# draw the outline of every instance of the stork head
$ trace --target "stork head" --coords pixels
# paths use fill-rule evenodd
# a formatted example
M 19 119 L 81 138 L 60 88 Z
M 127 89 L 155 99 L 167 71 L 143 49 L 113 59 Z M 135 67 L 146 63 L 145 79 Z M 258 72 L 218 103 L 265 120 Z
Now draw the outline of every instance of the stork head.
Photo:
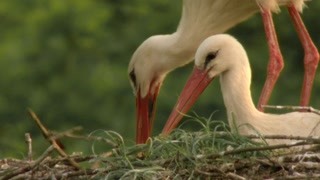
M 215 35 L 208 38 L 202 42 L 197 51 L 195 57 L 195 67 L 184 88 L 180 95 L 178 100 L 164 128 L 162 132 L 164 134 L 169 134 L 178 124 L 182 118 L 184 114 L 188 112 L 188 111 L 196 101 L 201 94 L 214 78 L 222 73 L 226 72 L 237 66 L 241 66 L 245 61 L 239 61 L 239 57 L 244 55 L 245 51 L 243 49 L 242 45 L 235 39 L 231 36 L 223 34 Z
M 168 46 L 170 43 L 170 39 L 169 35 L 157 35 L 149 38 L 142 43 L 134 53 L 130 62 L 128 70 L 129 77 L 132 88 L 136 97 L 137 122 L 136 131 L 136 142 L 140 144 L 141 143 L 145 143 L 152 131 L 153 122 L 155 117 L 155 106 L 157 97 L 162 83 L 165 76 L 171 69 L 169 65 L 171 59 Z

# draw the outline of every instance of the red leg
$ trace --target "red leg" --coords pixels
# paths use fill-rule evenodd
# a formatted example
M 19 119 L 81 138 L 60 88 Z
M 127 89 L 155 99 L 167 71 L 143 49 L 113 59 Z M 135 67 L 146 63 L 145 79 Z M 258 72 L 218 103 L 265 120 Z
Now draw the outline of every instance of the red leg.
M 279 46 L 272 18 L 272 14 L 271 14 L 270 10 L 261 7 L 261 13 L 263 20 L 267 41 L 270 53 L 269 63 L 268 64 L 266 81 L 263 88 L 262 93 L 261 93 L 258 105 L 258 109 L 261 111 L 263 110 L 262 105 L 268 104 L 267 103 L 270 97 L 275 84 L 284 65 L 282 55 Z
M 308 106 L 309 104 L 313 82 L 318 64 L 319 60 L 319 53 L 317 49 L 312 41 L 306 28 L 296 8 L 292 5 L 291 4 L 288 8 L 288 9 L 298 35 L 303 47 L 305 55 L 304 58 L 304 67 L 305 71 L 302 89 L 300 101 L 300 105 L 303 106 Z

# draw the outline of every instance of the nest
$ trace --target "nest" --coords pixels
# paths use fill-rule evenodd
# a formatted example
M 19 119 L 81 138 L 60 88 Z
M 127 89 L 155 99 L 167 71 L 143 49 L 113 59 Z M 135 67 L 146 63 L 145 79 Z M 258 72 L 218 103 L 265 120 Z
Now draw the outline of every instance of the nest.
M 7 158 L 0 160 L 0 179 L 11 179 L 133 179 L 195 179 L 265 179 L 269 178 L 280 179 L 312 179 L 320 178 L 320 141 L 319 137 L 266 136 L 252 135 L 244 137 L 230 131 L 226 124 L 222 122 L 207 120 L 198 122 L 203 126 L 203 130 L 198 132 L 188 132 L 180 129 L 176 130 L 168 137 L 159 137 L 150 138 L 146 144 L 127 146 L 121 136 L 113 131 L 105 131 L 105 137 L 97 136 L 82 136 L 74 134 L 82 128 L 77 127 L 60 133 L 52 133 L 44 126 L 36 115 L 30 110 L 30 114 L 37 124 L 43 135 L 50 143 L 47 149 L 38 157 L 33 160 L 32 151 L 32 140 L 28 132 L 25 137 L 28 148 L 28 157 L 24 159 L 17 159 Z M 65 137 L 70 137 L 76 140 L 83 139 L 97 141 L 108 144 L 111 148 L 102 154 L 93 153 L 89 155 L 75 154 L 68 154 L 58 140 Z M 276 139 L 295 140 L 295 143 L 270 145 L 253 140 L 258 139 Z

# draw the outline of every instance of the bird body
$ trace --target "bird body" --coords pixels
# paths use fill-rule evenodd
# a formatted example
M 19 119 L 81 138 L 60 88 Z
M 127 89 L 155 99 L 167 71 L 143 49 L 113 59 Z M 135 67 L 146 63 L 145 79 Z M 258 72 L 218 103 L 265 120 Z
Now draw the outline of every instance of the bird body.
M 228 35 L 221 34 L 212 36 L 206 39 L 200 46 L 196 53 L 194 73 L 190 77 L 183 91 L 180 96 L 176 105 L 168 120 L 170 123 L 178 122 L 189 109 L 207 86 L 215 77 L 220 76 L 221 89 L 225 106 L 227 110 L 228 122 L 233 130 L 237 129 L 240 134 L 245 135 L 253 134 L 274 135 L 310 136 L 320 136 L 320 115 L 310 112 L 292 112 L 280 115 L 276 114 L 264 113 L 257 110 L 252 100 L 250 88 L 251 78 L 251 70 L 247 55 L 241 44 L 234 38 Z M 277 140 L 269 140 L 269 144 L 275 144 L 282 141 Z M 209 55 L 215 51 L 214 58 L 208 60 Z
M 208 36 L 224 32 L 239 23 L 245 20 L 259 10 L 259 8 L 255 2 L 255 0 L 245 0 L 247 3 L 231 0 L 201 0 L 197 1 L 191 0 L 184 0 L 182 16 L 177 29 L 173 34 L 159 35 L 152 36 L 145 40 L 138 48 L 133 55 L 130 62 L 128 70 L 129 73 L 134 70 L 142 98 L 148 94 L 151 82 L 155 78 L 161 82 L 165 75 L 172 70 L 191 62 L 194 58 L 195 52 L 201 42 Z M 133 85 L 135 93 L 138 91 Z M 214 11 L 215 9 L 219 9 L 219 11 Z
M 302 11 L 305 0 L 210 0 L 183 0 L 183 4 L 182 15 L 176 32 L 171 34 L 151 36 L 140 45 L 134 53 L 129 64 L 128 71 L 130 78 L 130 82 L 133 88 L 136 97 L 137 119 L 137 132 L 136 143 L 144 143 L 151 133 L 156 110 L 155 106 L 157 97 L 163 81 L 169 72 L 190 62 L 194 59 L 195 52 L 201 42 L 206 38 L 212 35 L 222 33 L 239 23 L 247 19 L 255 13 L 261 11 L 264 22 L 267 26 L 266 30 L 268 42 L 270 51 L 270 65 L 267 80 L 271 78 L 271 81 L 266 81 L 259 104 L 265 104 L 269 98 L 277 78 L 283 66 L 281 55 L 276 39 L 270 12 L 279 12 L 279 6 L 285 5 L 289 7 L 293 6 L 292 12 Z M 312 86 L 308 86 L 306 98 L 305 103 L 309 101 L 308 94 Z M 306 84 L 311 84 L 312 78 L 311 74 Z M 314 53 L 317 49 L 309 47 L 305 49 L 311 49 Z M 317 65 L 317 60 L 313 62 Z M 305 64 L 314 64 L 309 62 Z M 320 59 L 316 57 L 313 59 Z M 314 57 L 309 55 L 308 57 Z
M 250 89 L 251 75 L 251 70 L 248 61 L 247 56 L 240 57 L 240 55 L 234 55 L 238 58 L 243 60 L 242 66 L 235 64 L 220 74 L 220 82 L 224 103 L 227 110 L 228 123 L 231 125 L 233 129 L 237 128 L 240 133 L 244 135 L 255 134 L 258 132 L 265 135 L 292 135 L 301 136 L 320 135 L 320 117 L 318 114 L 307 112 L 292 112 L 284 114 L 276 114 L 264 113 L 257 110 L 253 102 Z M 315 127 L 318 131 L 314 131 Z
M 154 79 L 149 77 L 159 78 L 160 82 L 167 73 L 177 68 L 189 63 L 193 60 L 195 52 L 201 42 L 206 38 L 212 35 L 222 33 L 241 22 L 242 22 L 260 10 L 260 6 L 275 12 L 279 12 L 279 6 L 286 5 L 292 2 L 299 11 L 302 11 L 305 0 L 277 0 L 244 0 L 240 1 L 228 0 L 200 0 L 196 1 L 192 0 L 184 0 L 182 15 L 177 30 L 173 34 L 159 35 L 151 36 L 140 45 L 133 55 L 129 64 L 128 72 L 130 72 L 134 69 L 138 84 L 137 85 L 141 91 L 142 98 L 146 96 L 149 90 L 151 82 Z M 133 86 L 135 93 L 137 89 Z

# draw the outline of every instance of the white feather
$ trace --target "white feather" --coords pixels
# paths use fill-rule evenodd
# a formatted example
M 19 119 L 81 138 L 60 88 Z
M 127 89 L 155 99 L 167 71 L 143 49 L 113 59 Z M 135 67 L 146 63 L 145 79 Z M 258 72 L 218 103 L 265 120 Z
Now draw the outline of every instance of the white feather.
M 199 68 L 204 68 L 200 66 L 205 60 L 206 55 L 216 49 L 220 50 L 214 62 L 208 64 L 206 68 L 211 70 L 208 73 L 211 78 L 213 77 L 209 74 L 220 75 L 220 81 L 224 102 L 227 110 L 229 123 L 233 129 L 237 128 L 240 133 L 244 135 L 260 133 L 264 135 L 281 135 L 304 136 L 306 137 L 311 135 L 316 136 L 320 136 L 320 116 L 314 113 L 306 112 L 295 112 L 283 114 L 270 114 L 261 112 L 256 109 L 252 100 L 250 88 L 251 78 L 251 70 L 246 52 L 240 43 L 234 38 L 228 35 L 217 35 L 207 38 L 199 47 L 196 54 L 195 64 Z M 285 141 L 277 140 L 269 140 L 268 142 L 271 144 L 283 143 Z

